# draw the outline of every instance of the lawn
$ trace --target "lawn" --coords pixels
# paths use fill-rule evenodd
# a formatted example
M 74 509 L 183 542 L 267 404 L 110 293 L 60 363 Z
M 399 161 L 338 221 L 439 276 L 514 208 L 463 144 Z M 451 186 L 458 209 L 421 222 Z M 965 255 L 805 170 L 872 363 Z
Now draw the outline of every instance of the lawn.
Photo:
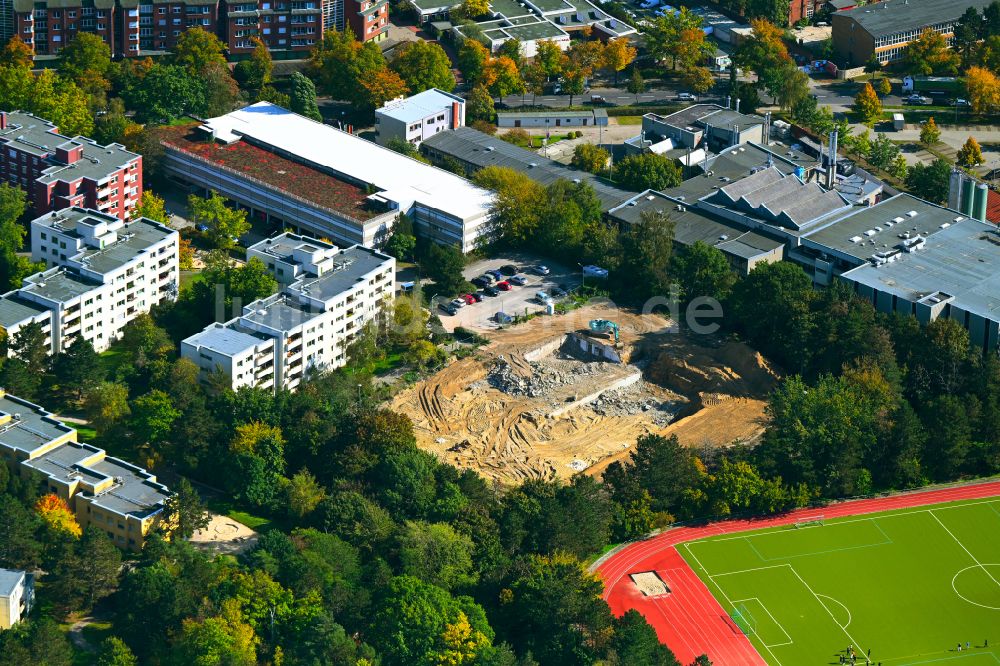
M 212 495 L 205 498 L 205 503 L 208 509 L 215 513 L 226 516 L 256 531 L 265 531 L 273 526 L 272 520 L 268 518 L 251 514 L 236 507 L 232 500 L 227 497 L 223 497 Z
M 642 116 L 636 115 L 626 115 L 624 116 L 617 116 L 616 119 L 618 125 L 642 125 Z
M 854 646 L 861 665 L 869 648 L 873 663 L 901 666 L 935 663 L 974 666 L 1000 664 L 1000 498 L 976 500 L 827 521 L 822 524 L 794 527 L 790 526 L 711 538 L 682 545 L 678 550 L 762 656 L 771 665 L 837 664 L 849 644 Z

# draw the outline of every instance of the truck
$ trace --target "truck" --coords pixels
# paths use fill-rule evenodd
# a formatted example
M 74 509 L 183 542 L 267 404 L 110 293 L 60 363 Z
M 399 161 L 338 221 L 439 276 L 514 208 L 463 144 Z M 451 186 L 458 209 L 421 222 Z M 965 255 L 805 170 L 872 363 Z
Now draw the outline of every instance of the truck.
M 899 131 L 905 129 L 905 121 L 904 117 L 902 113 L 893 113 L 892 117 L 894 130 Z
M 964 80 L 957 77 L 908 76 L 904 76 L 902 84 L 902 94 L 915 93 L 935 97 L 957 97 L 964 93 Z

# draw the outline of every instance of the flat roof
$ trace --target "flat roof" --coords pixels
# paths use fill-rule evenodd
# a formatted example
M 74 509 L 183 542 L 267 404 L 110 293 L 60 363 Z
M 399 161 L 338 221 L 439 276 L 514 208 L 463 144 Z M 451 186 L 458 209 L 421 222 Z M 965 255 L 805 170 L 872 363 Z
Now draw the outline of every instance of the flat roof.
M 47 308 L 19 297 L 16 290 L 0 297 L 0 326 L 8 329 L 28 320 L 49 312 Z
M 116 230 L 117 240 L 103 248 L 85 247 L 72 258 L 93 271 L 103 274 L 113 271 L 133 261 L 145 250 L 172 236 L 177 236 L 178 232 L 158 222 L 145 218 L 137 218 L 125 223 Z M 117 225 L 119 218 L 85 208 L 73 207 L 46 214 L 34 220 L 32 224 L 39 224 L 74 237 L 83 237 L 77 228 L 93 226 L 101 221 Z
M 596 116 L 593 110 L 580 111 L 573 111 L 554 109 L 546 111 L 513 111 L 497 112 L 498 117 L 544 118 L 592 118 Z
M 301 305 L 288 296 L 282 293 L 255 302 L 244 307 L 244 312 L 241 319 L 250 322 L 278 331 L 288 331 L 310 320 L 320 316 L 320 312 L 311 310 Z
M 844 214 L 820 223 L 815 229 L 804 234 L 802 241 L 804 245 L 823 251 L 830 251 L 864 261 L 876 252 L 889 249 L 900 242 L 899 234 L 908 233 L 912 236 L 928 236 L 941 232 L 941 224 L 952 224 L 959 213 L 923 200 L 906 193 L 901 193 L 870 207 L 854 207 Z
M 549 39 L 565 35 L 565 31 L 549 21 L 540 20 L 499 27 L 484 31 L 489 38 L 495 40 L 502 40 L 498 33 L 508 38 L 515 38 L 522 42 L 527 41 Z
M 534 180 L 546 186 L 560 179 L 585 182 L 593 187 L 605 211 L 634 196 L 634 192 L 623 190 L 606 183 L 587 172 L 570 168 L 535 153 L 469 127 L 461 127 L 456 129 L 438 133 L 421 142 L 422 147 L 448 155 L 479 168 L 490 166 L 508 167 L 527 174 Z
M 912 253 L 903 252 L 893 261 L 878 267 L 867 263 L 843 274 L 844 278 L 869 286 L 883 292 L 894 294 L 913 302 L 940 291 L 953 297 L 952 306 L 994 321 L 1000 321 L 1000 234 L 994 225 L 967 218 L 959 222 L 953 223 L 926 239 L 924 248 Z
M 18 451 L 29 455 L 38 448 L 73 431 L 73 429 L 60 422 L 47 411 L 35 404 L 23 399 L 4 393 L 0 389 L 0 413 L 17 417 L 0 426 L 0 447 Z
M 68 442 L 58 446 L 53 449 L 22 463 L 26 466 L 44 474 L 68 483 L 76 475 L 88 477 L 92 482 L 99 482 L 103 479 L 103 475 L 97 474 L 84 464 L 88 460 L 103 454 L 102 450 L 91 445 L 74 442 Z
M 161 511 L 170 494 L 165 486 L 155 481 L 155 477 L 145 470 L 120 459 L 112 457 L 108 457 L 88 467 L 96 472 L 114 479 L 115 484 L 111 489 L 97 494 L 92 501 L 94 505 L 121 515 L 131 515 L 141 519 Z
M 366 247 L 358 245 L 342 250 L 333 257 L 334 268 L 319 277 L 306 277 L 290 285 L 285 289 L 292 294 L 298 294 L 322 301 L 327 301 L 347 291 L 372 273 L 394 262 L 393 258 Z
M 330 172 L 343 174 L 360 183 L 369 184 L 380 190 L 381 196 L 396 202 L 404 212 L 417 202 L 464 220 L 487 216 L 493 196 L 462 177 L 405 156 L 361 138 L 296 114 L 281 107 L 267 102 L 260 102 L 228 114 L 207 120 L 201 128 L 213 132 L 216 139 L 231 145 L 221 148 L 222 153 L 232 145 L 246 144 L 242 137 L 279 150 L 306 164 L 314 165 Z
M 238 319 L 224 324 L 216 323 L 201 331 L 190 336 L 183 341 L 197 347 L 204 347 L 229 357 L 234 357 L 271 339 L 254 332 L 243 330 L 237 326 Z
M 876 37 L 912 31 L 937 24 L 955 21 L 970 7 L 981 10 L 988 6 L 993 0 L 885 0 L 877 3 L 837 12 L 833 16 L 833 20 L 852 19 L 871 35 Z
M 21 584 L 25 577 L 26 572 L 22 570 L 13 570 L 0 568 L 0 597 L 10 597 Z
M 439 112 L 457 102 L 464 104 L 465 100 L 455 95 L 438 89 L 432 88 L 404 99 L 387 102 L 384 106 L 376 110 L 376 114 L 392 118 L 405 123 L 417 121 Z
M 97 282 L 84 277 L 64 267 L 57 267 L 52 269 L 26 277 L 20 290 L 21 294 L 35 294 L 42 298 L 56 302 L 63 303 L 83 295 L 100 286 Z

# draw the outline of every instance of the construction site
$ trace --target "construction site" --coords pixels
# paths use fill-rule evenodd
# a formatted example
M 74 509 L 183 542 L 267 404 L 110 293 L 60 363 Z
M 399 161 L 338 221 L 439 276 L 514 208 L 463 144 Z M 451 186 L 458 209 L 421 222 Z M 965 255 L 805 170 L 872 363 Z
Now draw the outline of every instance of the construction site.
M 592 305 L 563 315 L 536 318 L 524 324 L 490 333 L 491 342 L 469 357 L 452 362 L 436 374 L 402 391 L 392 400 L 392 408 L 411 417 L 419 446 L 456 467 L 473 469 L 488 478 L 511 484 L 534 478 L 568 477 L 579 471 L 598 475 L 613 461 L 627 457 L 638 438 L 645 434 L 675 435 L 688 447 L 717 447 L 756 440 L 764 430 L 764 403 L 777 377 L 763 357 L 741 343 L 704 336 L 689 337 L 672 327 L 669 319 L 653 314 L 642 315 L 604 305 Z

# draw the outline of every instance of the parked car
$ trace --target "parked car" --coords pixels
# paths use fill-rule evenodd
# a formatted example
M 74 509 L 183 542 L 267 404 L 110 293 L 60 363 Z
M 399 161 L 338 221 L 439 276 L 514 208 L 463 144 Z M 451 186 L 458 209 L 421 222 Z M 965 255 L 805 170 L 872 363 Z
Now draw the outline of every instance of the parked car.
M 913 94 L 903 99 L 904 103 L 912 105 L 927 105 L 931 104 L 933 100 L 931 98 L 923 96 L 919 94 Z
M 971 107 L 971 103 L 968 100 L 960 98 L 956 98 L 958 99 L 953 99 L 948 101 L 948 106 L 967 107 Z
M 691 93 L 682 92 L 678 94 L 677 99 L 680 101 L 684 101 L 697 102 L 697 96 Z
M 467 295 L 476 303 L 481 302 L 483 298 L 481 292 L 473 292 Z
M 487 272 L 480 276 L 484 280 L 489 284 L 493 284 L 497 278 L 489 272 Z
M 543 290 L 538 290 L 540 291 L 535 292 L 534 299 L 537 302 L 544 305 L 552 300 L 550 295 Z
M 549 291 L 553 298 L 561 298 L 567 295 L 566 291 L 560 287 L 552 287 Z
M 485 272 L 490 275 L 493 279 L 498 281 L 503 278 L 503 274 L 499 270 L 495 269 L 492 269 Z
M 483 289 L 472 294 L 477 300 L 477 302 L 482 302 L 487 295 Z
M 607 99 L 603 96 L 595 94 L 591 96 L 591 104 L 607 104 Z
M 512 264 L 508 264 L 500 267 L 501 274 L 509 276 L 514 275 L 519 271 L 518 267 Z
M 454 308 L 458 309 L 466 305 L 466 301 L 462 298 L 456 298 L 449 302 Z
M 501 291 L 509 291 L 513 288 L 510 283 L 506 281 L 501 281 L 494 286 Z
M 494 286 L 486 286 L 483 290 L 486 295 L 491 297 L 495 297 L 499 295 L 500 291 Z
M 200 223 L 196 225 L 196 230 L 199 232 L 203 233 L 208 232 L 209 228 L 206 224 Z
M 457 315 L 457 309 L 449 303 L 440 303 L 438 306 L 440 310 L 451 316 Z
M 524 286 L 527 282 L 526 278 L 521 275 L 514 275 L 508 280 L 513 284 L 519 286 Z
M 483 288 L 491 284 L 491 281 L 487 281 L 482 275 L 478 277 L 474 278 L 471 281 L 472 284 L 480 288 Z
M 472 294 L 465 294 L 460 297 L 464 300 L 465 304 L 470 305 L 474 304 L 479 301 L 477 301 Z
M 595 265 L 587 265 L 582 267 L 583 275 L 589 277 L 608 278 L 608 270 Z
M 534 272 L 539 275 L 549 275 L 551 271 L 547 266 L 543 265 L 538 265 L 534 267 Z

